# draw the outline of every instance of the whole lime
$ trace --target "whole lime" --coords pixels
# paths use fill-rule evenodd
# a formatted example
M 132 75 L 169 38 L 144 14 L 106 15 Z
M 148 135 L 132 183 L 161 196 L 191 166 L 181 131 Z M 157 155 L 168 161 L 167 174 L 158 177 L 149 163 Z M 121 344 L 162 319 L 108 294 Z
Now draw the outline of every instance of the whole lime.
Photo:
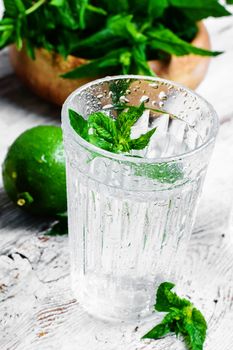
M 53 216 L 54 214 L 65 212 L 67 207 L 66 194 L 65 160 L 62 139 L 62 131 L 60 127 L 54 126 L 37 126 L 22 133 L 14 142 L 9 149 L 3 165 L 3 179 L 4 187 L 9 196 L 17 205 L 34 214 L 39 215 Z

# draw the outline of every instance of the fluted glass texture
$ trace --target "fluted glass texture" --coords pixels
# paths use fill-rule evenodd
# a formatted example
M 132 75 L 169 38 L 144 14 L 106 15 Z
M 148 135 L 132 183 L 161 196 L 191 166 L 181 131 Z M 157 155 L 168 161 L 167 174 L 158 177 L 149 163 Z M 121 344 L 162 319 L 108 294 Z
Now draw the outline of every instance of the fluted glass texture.
M 62 113 L 62 122 L 66 155 L 67 173 L 68 208 L 72 287 L 75 295 L 80 302 L 90 313 L 100 317 L 118 319 L 133 319 L 150 315 L 155 299 L 155 290 L 162 281 L 177 282 L 190 237 L 200 194 L 208 163 L 213 148 L 218 126 L 216 114 L 207 102 L 191 91 L 175 83 L 156 78 L 133 76 L 119 76 L 97 80 L 78 89 L 65 102 Z M 132 156 L 111 153 L 100 149 L 88 143 L 75 133 L 69 123 L 68 110 L 72 109 L 86 117 L 93 111 L 107 111 L 112 118 L 117 117 L 110 109 L 114 105 L 116 88 L 121 99 L 131 105 L 138 105 L 144 100 L 147 107 L 164 111 L 162 112 L 147 112 L 136 127 L 135 133 L 148 130 L 152 127 L 158 127 L 148 147 L 139 154 Z

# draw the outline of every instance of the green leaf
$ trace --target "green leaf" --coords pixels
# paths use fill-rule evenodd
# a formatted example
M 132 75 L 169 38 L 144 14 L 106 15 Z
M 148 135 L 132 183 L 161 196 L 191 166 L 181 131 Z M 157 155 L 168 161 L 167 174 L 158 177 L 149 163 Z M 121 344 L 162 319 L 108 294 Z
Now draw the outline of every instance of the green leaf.
M 108 13 L 114 13 L 112 14 L 118 13 L 122 13 L 126 12 L 129 8 L 129 5 L 127 0 L 121 0 L 113 1 L 105 0 L 101 0 L 101 4 L 103 3 L 104 8 L 106 6 Z
M 125 95 L 125 94 L 129 87 L 132 81 L 130 80 L 132 79 L 121 79 L 119 80 L 115 80 L 111 82 L 109 88 L 112 94 L 112 99 L 113 105 L 116 105 L 121 104 L 120 99 L 121 96 Z M 124 54 L 123 52 L 122 54 Z
M 84 64 L 67 73 L 61 75 L 61 77 L 69 79 L 77 79 L 85 77 L 96 77 L 102 74 L 107 74 L 107 72 L 111 72 L 113 68 L 119 67 L 120 65 L 120 56 L 125 50 L 120 49 L 115 51 L 114 51 L 107 54 L 103 57 L 99 59 L 93 60 L 90 63 Z
M 113 145 L 105 140 L 98 137 L 99 136 L 93 135 L 89 135 L 89 142 L 97 147 L 98 147 L 105 150 L 112 152 L 113 152 Z
M 183 322 L 183 326 L 185 334 L 184 337 L 186 344 L 190 350 L 202 350 L 203 348 L 203 344 L 205 340 L 206 337 L 207 325 L 206 321 L 201 312 L 195 308 L 194 307 L 188 316 L 186 315 L 185 319 Z
M 148 13 L 151 19 L 154 20 L 154 19 L 162 16 L 165 10 L 169 5 L 169 1 L 167 0 L 149 0 Z
M 137 150 L 141 150 L 145 148 L 149 143 L 150 139 L 155 132 L 156 130 L 156 128 L 155 128 L 140 136 L 139 138 L 133 139 L 129 142 L 130 149 Z
M 103 113 L 101 112 L 95 112 L 97 113 L 92 113 L 88 118 L 88 122 L 89 128 L 93 128 L 98 136 L 108 142 L 113 143 L 115 142 L 117 135 L 116 124 L 114 120 Z
M 6 30 L 2 32 L 0 32 L 0 49 L 4 47 L 9 44 L 12 40 L 13 36 L 13 30 L 11 29 L 7 30 Z
M 133 54 L 132 54 L 134 62 L 134 68 L 132 64 L 132 69 L 134 70 L 132 73 L 140 75 L 154 76 L 156 75 L 152 69 L 150 67 L 147 60 L 146 53 L 146 45 L 142 44 L 138 45 L 133 48 Z
M 90 4 L 89 3 L 86 7 L 87 10 L 101 15 L 106 16 L 108 13 L 103 9 L 99 7 L 94 6 Z
M 80 25 L 80 23 L 78 17 L 78 8 L 77 4 L 75 9 L 74 9 L 69 1 L 65 1 L 63 5 L 61 6 L 52 6 L 51 8 L 54 12 L 55 17 L 56 21 L 55 24 L 56 25 L 55 29 L 55 33 L 57 33 L 57 32 L 62 25 L 63 29 L 64 27 L 69 30 L 73 31 L 79 29 Z
M 7 14 L 8 14 L 13 17 L 15 17 L 19 14 L 17 13 L 23 13 L 25 12 L 25 8 L 24 4 L 22 0 L 3 0 L 5 9 Z
M 88 138 L 88 122 L 79 114 L 73 110 L 69 109 L 68 114 L 69 112 L 69 115 L 70 123 L 72 127 L 76 132 L 77 134 L 87 140 Z
M 156 326 L 141 338 L 143 339 L 147 339 L 145 338 L 154 339 L 158 339 L 163 337 L 167 335 L 168 333 L 173 332 L 176 327 L 175 328 L 175 323 L 181 319 L 182 317 L 182 311 L 177 309 L 175 309 L 173 310 L 165 316 L 161 323 Z
M 155 306 L 157 311 L 168 312 L 164 318 L 161 323 L 156 326 L 146 334 L 142 338 L 158 339 L 170 333 L 174 333 L 178 336 L 180 333 L 184 338 L 185 342 L 189 350 L 203 350 L 203 345 L 206 337 L 207 325 L 204 317 L 200 311 L 196 309 L 190 301 L 179 297 L 174 293 L 170 291 L 174 287 L 174 283 L 164 282 L 159 287 L 157 291 L 156 300 L 156 304 Z
M 6 13 L 11 16 L 13 16 L 17 15 L 18 11 L 15 1 L 16 0 L 3 0 L 4 5 Z
M 142 339 L 157 339 L 161 338 L 165 336 L 171 332 L 171 330 L 169 326 L 169 324 L 161 323 L 156 326 L 143 336 Z
M 173 289 L 175 285 L 173 283 L 165 282 L 159 286 L 159 287 L 157 291 L 156 298 L 155 310 L 162 312 L 169 312 L 173 307 L 179 308 L 191 305 L 191 304 L 188 300 L 179 298 L 176 293 L 170 291 Z
M 130 15 L 124 15 L 120 14 L 110 18 L 107 23 L 107 28 L 116 36 L 118 36 L 129 40 L 135 43 L 145 43 L 147 40 L 146 36 L 145 36 L 139 31 L 138 30 L 136 24 L 132 22 L 134 16 Z
M 112 40 L 114 38 L 114 34 L 112 32 L 109 28 L 106 28 L 89 36 L 82 40 L 77 41 L 72 47 L 72 50 L 79 50 L 91 48 L 96 47 L 103 45 L 104 41 L 108 40 Z
M 35 48 L 34 46 L 28 38 L 25 42 L 26 51 L 29 57 L 33 60 L 35 59 Z
M 130 137 L 131 129 L 131 128 L 137 121 L 142 115 L 145 109 L 144 103 L 142 103 L 139 107 L 131 106 L 128 107 L 127 111 L 124 111 L 120 113 L 116 120 L 116 125 L 117 129 L 121 135 L 124 139 L 128 139 Z
M 157 164 L 146 164 L 134 165 L 134 172 L 135 176 L 141 176 L 152 179 L 152 180 L 156 180 L 162 183 L 164 183 L 173 184 L 179 180 L 183 179 L 183 172 L 179 165 L 175 163 L 159 163 Z
M 150 40 L 150 44 L 153 49 L 158 49 L 169 53 L 178 56 L 186 55 L 191 53 L 204 56 L 216 56 L 222 53 L 221 52 L 211 51 L 196 47 L 192 45 L 181 39 L 171 31 L 169 29 L 160 27 L 155 29 L 149 29 L 147 33 Z
M 217 0 L 205 0 L 203 4 L 203 0 L 197 0 L 193 1 L 185 0 L 170 0 L 170 4 L 173 6 L 178 8 L 182 10 L 185 15 L 190 18 L 194 21 L 198 21 L 205 18 L 210 17 L 219 17 L 231 15 L 231 13 L 225 9 L 225 7 L 221 5 L 220 4 Z
M 50 5 L 52 5 L 56 7 L 60 7 L 64 5 L 66 1 L 67 0 L 51 0 L 50 3 Z
M 22 23 L 20 17 L 16 22 L 15 32 L 16 38 L 16 46 L 18 50 L 21 50 L 23 46 L 23 42 L 21 34 Z

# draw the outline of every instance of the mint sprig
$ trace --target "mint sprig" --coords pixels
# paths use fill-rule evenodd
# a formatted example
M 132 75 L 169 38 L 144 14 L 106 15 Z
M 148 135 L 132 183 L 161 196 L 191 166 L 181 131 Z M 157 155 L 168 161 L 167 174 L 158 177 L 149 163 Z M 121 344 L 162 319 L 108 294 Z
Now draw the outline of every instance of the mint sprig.
M 158 287 L 156 298 L 156 303 L 154 306 L 155 310 L 161 312 L 167 312 L 167 314 L 162 321 L 142 337 L 142 339 L 159 339 L 171 333 L 178 335 L 182 335 L 189 350 L 203 350 L 203 345 L 206 337 L 207 325 L 205 318 L 199 310 L 188 300 L 180 297 L 175 293 L 171 291 L 175 286 L 173 283 L 165 282 Z
M 36 55 L 35 48 L 44 48 L 53 53 L 56 52 L 65 57 L 69 55 L 85 58 L 88 62 L 62 76 L 69 79 L 117 74 L 132 74 L 155 75 L 147 61 L 156 59 L 168 61 L 170 54 L 178 55 L 195 54 L 207 56 L 215 56 L 221 53 L 202 49 L 193 46 L 192 41 L 198 32 L 197 22 L 208 17 L 219 17 L 231 15 L 220 0 L 142 0 L 119 0 L 115 1 L 103 0 L 3 0 L 5 10 L 3 17 L 0 21 L 0 49 L 14 43 L 20 51 L 25 45 L 27 55 L 33 59 Z M 230 4 L 233 0 L 224 1 Z
M 125 106 L 124 110 L 120 112 L 116 120 L 113 119 L 104 113 L 102 112 L 96 112 L 89 115 L 87 120 L 83 118 L 80 114 L 72 110 L 69 111 L 70 124 L 79 136 L 83 137 L 87 141 L 96 146 L 114 153 L 120 153 L 129 152 L 132 150 L 143 150 L 149 143 L 150 139 L 156 130 L 156 127 L 146 133 L 135 139 L 131 139 L 131 128 L 138 120 L 146 109 L 143 102 L 139 107 L 131 106 Z

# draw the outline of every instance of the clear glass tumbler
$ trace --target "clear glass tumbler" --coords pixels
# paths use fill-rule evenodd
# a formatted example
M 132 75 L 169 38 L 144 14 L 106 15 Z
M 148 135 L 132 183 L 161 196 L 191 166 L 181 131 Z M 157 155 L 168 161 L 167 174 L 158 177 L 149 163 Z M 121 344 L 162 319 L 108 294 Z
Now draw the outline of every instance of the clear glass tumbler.
M 66 156 L 68 202 L 69 237 L 71 256 L 71 265 L 72 287 L 76 297 L 88 312 L 102 318 L 115 319 L 133 319 L 150 315 L 155 301 L 155 290 L 162 281 L 172 281 L 176 283 L 190 237 L 200 194 L 208 163 L 212 152 L 218 128 L 218 121 L 215 111 L 205 100 L 193 92 L 175 83 L 157 78 L 138 76 L 116 76 L 94 81 L 74 91 L 68 98 L 63 107 L 62 114 L 62 123 Z M 72 109 L 85 117 L 96 111 L 104 111 L 116 119 L 112 106 L 118 103 L 127 103 L 127 105 L 139 105 L 143 100 L 150 109 L 162 110 L 159 112 L 147 112 L 133 129 L 134 136 L 152 126 L 158 126 L 149 146 L 142 152 L 141 157 L 116 154 L 100 149 L 87 142 L 75 133 L 69 122 L 68 110 Z

